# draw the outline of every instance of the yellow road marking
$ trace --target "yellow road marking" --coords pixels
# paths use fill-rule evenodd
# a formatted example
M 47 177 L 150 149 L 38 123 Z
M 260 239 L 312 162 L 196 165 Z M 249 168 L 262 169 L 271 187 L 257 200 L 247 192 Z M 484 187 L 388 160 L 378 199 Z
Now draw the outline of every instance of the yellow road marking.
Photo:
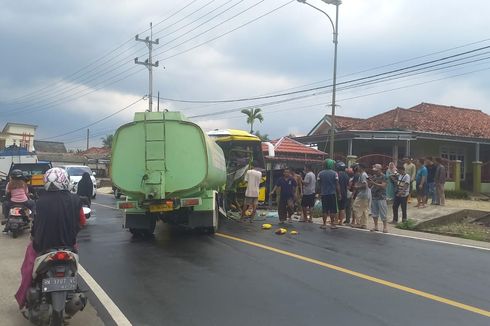
M 475 313 L 483 316 L 490 317 L 490 311 L 475 307 L 452 300 L 402 285 L 374 277 L 361 273 L 314 259 L 296 254 L 269 246 L 221 233 L 216 233 L 216 235 L 225 238 L 239 242 L 287 256 L 337 271 L 362 279 L 379 284 L 405 292 L 429 299 L 438 302 Z

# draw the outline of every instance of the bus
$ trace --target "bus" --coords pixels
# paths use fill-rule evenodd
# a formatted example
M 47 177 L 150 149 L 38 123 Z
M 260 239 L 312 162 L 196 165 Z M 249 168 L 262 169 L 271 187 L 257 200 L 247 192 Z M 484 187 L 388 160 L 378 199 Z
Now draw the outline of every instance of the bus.
M 259 203 L 264 203 L 266 198 L 266 189 L 265 184 L 266 180 L 265 171 L 265 163 L 262 151 L 262 143 L 260 138 L 246 131 L 233 129 L 226 129 L 218 130 L 209 131 L 208 134 L 222 149 L 224 153 L 226 163 L 227 179 L 225 189 L 225 209 L 237 209 L 242 206 L 245 195 L 247 184 L 244 180 L 245 172 L 252 166 L 262 172 L 263 176 L 260 184 L 259 193 Z

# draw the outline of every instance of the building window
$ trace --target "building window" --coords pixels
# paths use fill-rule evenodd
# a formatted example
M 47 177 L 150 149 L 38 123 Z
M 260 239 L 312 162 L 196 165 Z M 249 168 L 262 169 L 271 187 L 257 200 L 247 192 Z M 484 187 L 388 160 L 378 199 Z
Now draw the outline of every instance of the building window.
M 441 157 L 452 161 L 456 160 L 460 160 L 461 162 L 461 177 L 463 181 L 465 178 L 466 164 L 466 160 L 465 149 L 460 147 L 459 147 L 442 146 L 440 151 L 441 153 Z

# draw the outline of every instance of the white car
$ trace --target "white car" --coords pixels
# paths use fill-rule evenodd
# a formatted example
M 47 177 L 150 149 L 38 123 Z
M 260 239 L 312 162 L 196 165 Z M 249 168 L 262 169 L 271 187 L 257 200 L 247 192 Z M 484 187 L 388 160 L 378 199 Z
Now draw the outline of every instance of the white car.
M 78 165 L 67 165 L 61 167 L 66 171 L 70 178 L 70 190 L 74 193 L 78 192 L 77 191 L 77 186 L 79 181 L 81 180 L 83 173 L 87 172 L 90 174 L 93 185 L 93 189 L 92 198 L 96 198 L 97 190 L 97 182 L 95 178 L 95 174 L 88 166 Z

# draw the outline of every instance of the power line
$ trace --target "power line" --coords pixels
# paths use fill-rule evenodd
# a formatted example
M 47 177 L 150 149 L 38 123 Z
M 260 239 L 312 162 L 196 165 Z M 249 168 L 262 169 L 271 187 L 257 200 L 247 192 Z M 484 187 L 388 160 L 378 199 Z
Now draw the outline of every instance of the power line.
M 101 76 L 114 72 L 118 70 L 123 67 L 120 63 L 129 63 L 133 61 L 133 59 L 129 60 L 124 57 L 101 70 L 96 73 L 81 80 L 75 85 L 66 85 L 57 91 L 58 93 L 52 95 L 44 98 L 46 100 L 55 99 L 59 97 L 59 93 L 67 93 L 73 91 L 80 88 L 86 85 L 80 84 L 82 83 L 86 84 L 96 80 Z M 22 110 L 26 111 L 25 110 L 35 106 L 41 101 L 40 100 L 32 102 L 26 106 L 24 106 Z M 195 10 L 185 17 L 187 17 L 203 9 L 209 4 L 215 0 L 213 0 Z M 159 33 L 175 25 L 184 19 L 181 19 L 169 25 L 168 25 L 159 31 Z M 213 17 L 214 18 L 220 15 L 229 10 L 238 4 L 245 0 L 241 0 L 241 1 L 218 14 Z M 104 64 L 101 63 L 79 77 L 86 75 Z M 210 13 L 215 11 L 215 10 L 220 8 L 219 7 L 193 21 L 191 24 L 195 22 L 204 17 Z M 165 44 L 168 44 L 179 38 L 185 36 L 186 34 L 180 36 Z M 129 70 L 127 69 L 120 73 L 116 75 L 119 76 L 123 73 L 127 72 Z M 206 21 L 198 26 L 199 27 L 211 20 Z M 132 52 L 132 55 L 136 54 L 138 52 Z M 107 60 L 103 63 L 109 62 L 111 60 Z M 11 111 L 18 111 L 16 108 Z M 75 93 L 76 94 L 80 94 L 80 91 Z M 53 101 L 58 102 L 59 100 Z M 188 24 L 184 26 L 191 25 Z M 111 78 L 110 79 L 114 78 L 115 76 Z M 77 80 L 71 81 L 73 82 Z
M 138 103 L 146 98 L 147 97 L 142 97 L 137 100 L 119 110 L 116 111 L 108 115 L 89 124 L 79 128 L 60 134 L 53 136 L 47 137 L 43 139 L 39 139 L 42 140 L 42 141 L 61 137 L 70 134 L 83 130 L 84 130 L 90 127 L 108 119 L 124 111 Z
M 99 62 L 103 59 L 116 52 L 127 44 L 133 41 L 133 38 L 131 38 L 124 42 L 115 48 L 109 51 L 105 54 L 92 61 L 69 75 L 64 77 L 59 81 L 54 84 L 50 84 L 24 95 L 17 97 L 6 102 L 10 104 L 18 102 L 22 99 L 27 98 L 33 97 L 39 93 L 44 93 L 44 91 L 51 89 L 52 91 L 55 86 L 61 83 L 61 82 L 77 75 L 81 72 Z M 155 26 L 159 25 L 169 20 L 199 0 L 192 0 L 186 5 L 168 16 L 154 25 Z M 90 72 L 104 64 L 109 61 L 104 61 L 104 62 L 91 69 Z M 137 46 L 133 44 L 133 46 L 121 53 L 116 56 L 117 57 L 131 49 Z M 77 79 L 87 74 L 87 71 L 85 73 L 77 77 Z M 148 28 L 139 33 L 143 33 L 149 30 Z
M 227 35 L 252 23 L 275 12 L 292 3 L 296 0 L 292 0 L 270 11 L 269 11 L 262 15 L 251 20 L 246 23 L 239 26 L 227 32 L 226 32 L 199 44 L 188 49 L 177 53 L 166 57 L 159 60 L 162 61 L 168 60 L 170 59 L 189 52 L 204 45 L 214 41 Z M 163 52 L 160 53 L 156 55 L 159 55 L 163 53 Z
M 323 89 L 332 87 L 332 85 L 322 85 L 324 86 L 315 87 L 302 90 L 295 91 L 271 95 L 244 98 L 220 100 L 191 100 L 167 98 L 162 98 L 160 99 L 173 102 L 188 103 L 213 104 L 220 103 L 226 103 L 241 102 L 264 99 L 280 97 L 291 95 L 304 93 Z M 443 61 L 449 59 L 484 50 L 490 48 L 490 46 L 486 46 L 479 48 L 445 57 L 438 59 L 425 62 L 406 67 L 396 69 L 389 71 L 376 74 L 351 80 L 337 83 L 339 85 L 365 80 L 407 70 L 414 68 L 421 67 L 429 64 Z M 476 55 L 482 55 L 489 52 L 484 52 Z M 456 60 L 463 60 L 466 58 L 462 58 Z M 442 64 L 449 63 L 447 62 Z

